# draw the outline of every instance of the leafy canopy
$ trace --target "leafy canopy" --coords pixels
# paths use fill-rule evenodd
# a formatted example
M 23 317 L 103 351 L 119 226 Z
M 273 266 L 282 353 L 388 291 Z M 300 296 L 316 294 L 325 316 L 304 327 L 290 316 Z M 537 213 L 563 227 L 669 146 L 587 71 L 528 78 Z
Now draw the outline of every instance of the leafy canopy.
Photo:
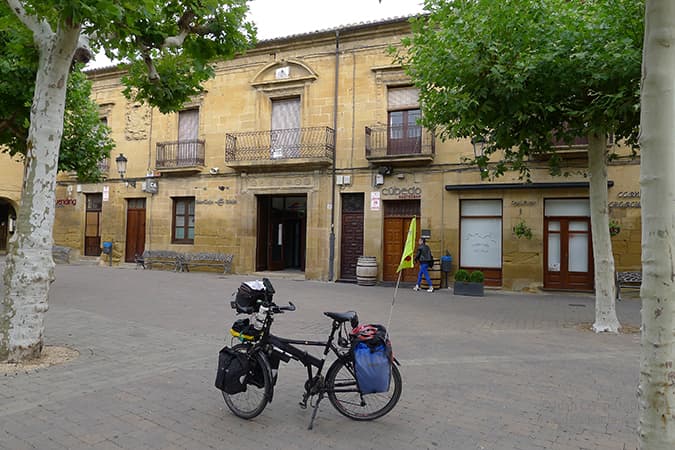
M 644 2 L 640 0 L 425 0 L 425 15 L 412 20 L 413 35 L 403 41 L 403 51 L 397 54 L 419 89 L 423 113 L 422 124 L 427 128 L 436 129 L 442 138 L 467 138 L 482 136 L 487 139 L 486 155 L 474 161 L 484 168 L 490 155 L 501 149 L 505 158 L 497 164 L 496 174 L 503 174 L 507 167 L 528 175 L 527 156 L 534 153 L 550 152 L 554 129 L 557 137 L 569 142 L 576 136 L 604 135 L 612 132 L 616 140 L 625 139 L 631 145 L 636 145 L 639 121 L 639 87 L 641 71 Z
M 28 30 L 19 23 L 3 1 L 0 5 L 0 72 L 0 149 L 13 155 L 20 154 L 25 155 L 29 126 L 30 110 L 34 93 L 37 68 L 37 51 Z M 68 81 L 63 134 L 59 156 L 59 170 L 76 172 L 80 181 L 96 181 L 102 177 L 97 163 L 108 156 L 113 146 L 108 127 L 100 122 L 98 107 L 91 99 L 91 83 L 82 71 L 82 65 L 74 65 Z
M 21 2 L 27 13 L 47 22 L 55 32 L 65 25 L 79 27 L 92 52 L 103 52 L 112 59 L 125 61 L 124 94 L 131 100 L 146 103 L 166 113 L 178 110 L 193 96 L 203 92 L 202 83 L 214 75 L 212 64 L 217 60 L 230 58 L 255 44 L 255 25 L 245 20 L 248 9 L 246 0 L 87 0 L 26 0 Z M 6 1 L 0 1 L 0 148 L 13 154 L 25 154 L 32 100 L 34 95 L 38 55 L 31 33 L 9 9 Z M 79 65 L 73 63 L 68 83 L 64 129 L 59 158 L 59 170 L 77 171 L 81 181 L 94 181 L 101 178 L 96 163 L 108 155 L 113 145 L 108 128 L 100 121 L 97 106 L 91 100 L 91 86 Z

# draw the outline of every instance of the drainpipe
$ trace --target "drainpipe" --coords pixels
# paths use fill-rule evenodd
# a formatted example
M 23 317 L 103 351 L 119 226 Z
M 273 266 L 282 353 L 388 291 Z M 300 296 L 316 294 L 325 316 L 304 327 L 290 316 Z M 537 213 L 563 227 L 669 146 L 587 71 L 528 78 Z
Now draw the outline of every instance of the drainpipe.
M 336 164 L 337 142 L 337 124 L 338 102 L 339 48 L 339 30 L 336 30 L 335 35 L 336 42 L 335 47 L 335 74 L 334 97 L 333 126 L 334 133 L 333 144 L 332 167 L 332 184 L 331 215 L 330 233 L 329 242 L 329 282 L 334 280 L 335 241 L 335 212 L 336 190 Z

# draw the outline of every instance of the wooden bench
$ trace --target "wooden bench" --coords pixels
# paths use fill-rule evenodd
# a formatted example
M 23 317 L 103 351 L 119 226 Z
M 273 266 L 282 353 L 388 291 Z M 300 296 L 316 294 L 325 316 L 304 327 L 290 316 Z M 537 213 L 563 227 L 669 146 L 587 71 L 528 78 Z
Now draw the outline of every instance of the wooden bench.
M 621 301 L 621 288 L 635 288 L 639 289 L 641 285 L 642 281 L 642 273 L 639 271 L 624 271 L 622 272 L 616 272 L 615 276 L 616 290 L 616 299 Z
M 145 250 L 140 258 L 143 268 L 150 270 L 155 266 L 167 266 L 173 268 L 174 271 L 182 271 L 182 267 L 179 259 L 181 254 L 179 252 L 162 250 Z M 136 258 L 137 269 L 141 264 L 138 257 Z
M 179 256 L 180 266 L 180 271 L 190 272 L 190 268 L 207 267 L 222 268 L 224 274 L 231 273 L 231 267 L 234 255 L 230 254 L 214 253 L 203 252 L 201 253 L 187 253 Z

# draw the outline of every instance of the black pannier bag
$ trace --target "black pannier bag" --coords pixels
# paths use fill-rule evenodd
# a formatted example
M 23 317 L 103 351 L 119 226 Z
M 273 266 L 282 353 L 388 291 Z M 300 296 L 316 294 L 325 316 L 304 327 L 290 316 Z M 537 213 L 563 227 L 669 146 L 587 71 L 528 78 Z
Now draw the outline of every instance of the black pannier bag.
M 246 379 L 249 367 L 247 354 L 236 351 L 226 346 L 219 353 L 218 369 L 215 384 L 216 387 L 228 394 L 237 394 L 246 390 Z
M 257 312 L 259 304 L 258 305 L 258 300 L 264 300 L 266 295 L 264 284 L 257 280 L 255 281 L 245 282 L 241 284 L 237 291 L 235 299 L 235 305 L 238 312 L 248 313 L 249 314 Z

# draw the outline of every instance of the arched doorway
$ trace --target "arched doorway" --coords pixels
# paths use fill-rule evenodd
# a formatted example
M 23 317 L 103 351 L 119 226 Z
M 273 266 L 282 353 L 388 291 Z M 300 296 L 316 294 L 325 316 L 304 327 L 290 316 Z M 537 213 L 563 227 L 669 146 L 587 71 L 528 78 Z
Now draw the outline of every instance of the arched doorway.
M 9 239 L 15 230 L 16 216 L 16 212 L 9 200 L 0 197 L 0 253 L 6 253 Z

